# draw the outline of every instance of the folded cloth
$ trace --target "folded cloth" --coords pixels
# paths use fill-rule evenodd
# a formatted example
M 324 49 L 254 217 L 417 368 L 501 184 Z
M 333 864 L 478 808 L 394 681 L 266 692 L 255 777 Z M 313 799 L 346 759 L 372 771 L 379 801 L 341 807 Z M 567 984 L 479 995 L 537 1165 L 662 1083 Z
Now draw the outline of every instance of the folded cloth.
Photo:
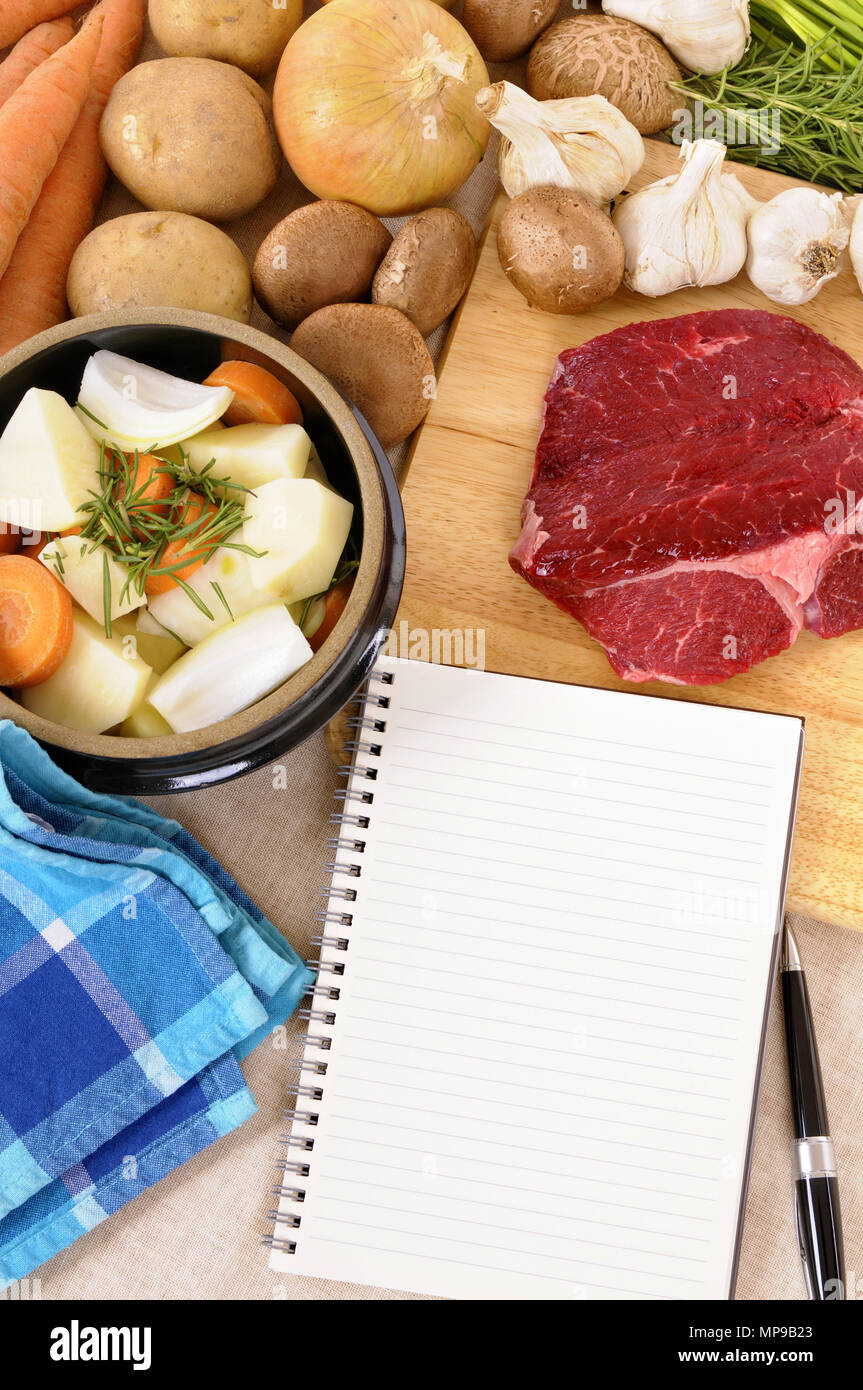
M 245 1121 L 256 1109 L 235 1057 L 229 1052 L 91 1155 L 0 1220 L 0 1290 L 22 1278 L 177 1167 Z
M 0 786 L 0 820 L 14 834 L 34 842 L 103 862 L 146 863 L 148 869 L 174 883 L 194 904 L 267 1009 L 267 1020 L 236 1048 L 241 1058 L 291 1013 L 314 977 L 297 954 L 229 875 L 177 822 L 163 818 L 133 798 L 103 795 L 88 790 L 62 771 L 27 733 L 7 720 L 0 722 L 0 762 L 6 774 L 6 787 Z
M 313 976 L 231 879 L 175 822 L 167 822 L 131 799 L 96 796 L 62 773 L 25 732 L 4 721 L 0 725 L 0 1170 L 0 1214 L 19 1209 L 0 1223 L 0 1255 L 7 1239 L 24 1251 L 60 1240 L 59 1248 L 82 1231 L 81 1214 L 110 1211 L 246 1116 L 254 1106 L 230 1050 L 241 1054 L 291 1013 Z M 110 1167 L 118 1153 L 135 1155 L 144 1146 L 135 1185 Z M 181 1120 L 165 1100 L 183 1091 L 192 1109 Z M 217 1060 L 227 1091 L 209 1065 Z

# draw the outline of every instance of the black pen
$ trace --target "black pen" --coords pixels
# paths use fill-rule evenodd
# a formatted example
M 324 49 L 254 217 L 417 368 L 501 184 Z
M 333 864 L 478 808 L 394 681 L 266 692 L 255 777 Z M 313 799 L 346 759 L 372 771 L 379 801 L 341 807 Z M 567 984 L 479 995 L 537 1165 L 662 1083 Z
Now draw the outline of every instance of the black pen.
M 807 986 L 795 940 L 786 920 L 780 965 L 787 1056 L 795 1135 L 795 1188 L 797 1231 L 808 1295 L 811 1300 L 845 1300 L 845 1267 L 834 1147 L 829 1131 L 824 1089 L 813 1026 Z

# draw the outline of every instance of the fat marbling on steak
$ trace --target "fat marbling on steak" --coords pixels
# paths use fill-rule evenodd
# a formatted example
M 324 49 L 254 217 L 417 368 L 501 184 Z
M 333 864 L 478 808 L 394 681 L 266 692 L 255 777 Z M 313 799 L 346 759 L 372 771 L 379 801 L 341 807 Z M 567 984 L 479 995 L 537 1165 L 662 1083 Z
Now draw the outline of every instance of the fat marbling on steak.
M 728 308 L 625 326 L 560 355 L 549 386 L 531 483 L 522 511 L 523 528 L 509 562 L 535 587 L 578 620 L 602 644 L 614 669 L 627 680 L 703 684 L 721 681 L 791 646 L 803 626 L 826 638 L 863 626 L 863 370 L 823 335 L 776 313 Z

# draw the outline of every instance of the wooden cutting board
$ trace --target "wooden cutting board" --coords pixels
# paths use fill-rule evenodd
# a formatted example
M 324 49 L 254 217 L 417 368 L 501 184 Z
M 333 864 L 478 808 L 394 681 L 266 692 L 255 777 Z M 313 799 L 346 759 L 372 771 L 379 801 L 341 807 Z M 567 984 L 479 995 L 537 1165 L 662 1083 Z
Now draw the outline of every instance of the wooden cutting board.
M 456 317 L 440 366 L 437 397 L 413 448 L 403 493 L 408 525 L 408 569 L 399 621 L 423 630 L 485 629 L 487 670 L 804 716 L 808 738 L 788 906 L 841 925 L 863 929 L 863 630 L 826 642 L 805 631 L 788 651 L 719 686 L 682 688 L 660 683 L 633 685 L 616 677 L 600 647 L 578 625 L 520 579 L 510 568 L 506 557 L 520 530 L 520 507 L 528 483 L 539 430 L 543 397 L 558 353 L 629 322 L 731 306 L 785 311 L 830 338 L 863 364 L 863 300 L 850 268 L 800 310 L 779 310 L 744 277 L 714 288 L 685 290 L 654 301 L 623 290 L 591 313 L 561 317 L 530 309 L 501 272 L 496 251 L 496 227 L 507 201 L 502 194 L 492 211 L 473 283 Z M 646 140 L 647 158 L 633 189 L 675 171 L 679 158 L 675 146 Z M 790 178 L 737 165 L 734 170 L 751 193 L 764 201 L 795 182 Z

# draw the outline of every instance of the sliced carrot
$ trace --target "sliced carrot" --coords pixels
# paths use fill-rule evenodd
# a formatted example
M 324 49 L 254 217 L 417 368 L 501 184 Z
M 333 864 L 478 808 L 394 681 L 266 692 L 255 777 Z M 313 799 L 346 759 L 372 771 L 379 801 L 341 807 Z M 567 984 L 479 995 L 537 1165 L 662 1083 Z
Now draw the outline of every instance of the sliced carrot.
M 41 23 L 22 37 L 8 56 L 0 65 L 0 106 L 6 101 L 35 67 L 73 37 L 74 25 L 70 17 L 47 23 Z
M 0 275 L 6 270 L 20 235 L 87 99 L 92 68 L 99 48 L 103 21 L 102 7 L 98 6 L 88 14 L 80 33 L 37 66 L 0 108 Z
M 188 532 L 167 544 L 157 565 L 153 567 L 147 577 L 145 586 L 147 594 L 154 595 L 167 592 L 177 585 L 177 579 L 186 580 L 202 565 L 213 548 L 215 541 L 211 535 L 202 545 L 198 540 L 202 533 L 211 523 L 217 511 L 216 507 L 204 498 L 193 494 L 177 523 L 178 527 L 191 528 Z
M 354 582 L 353 575 L 327 592 L 324 599 L 325 607 L 324 615 L 320 625 L 312 636 L 308 640 L 313 651 L 318 651 L 335 627 L 347 604 Z
M 237 425 L 249 423 L 283 424 L 293 423 L 302 424 L 303 418 L 301 407 L 293 394 L 282 382 L 266 369 L 253 363 L 238 360 L 224 362 L 206 378 L 204 385 L 227 387 L 234 391 L 234 399 L 222 418 L 227 425 Z
M 73 635 L 72 601 L 68 592 L 44 565 L 25 555 L 0 556 L 0 685 L 18 687 L 40 684 L 55 672 L 67 654 Z
M 137 455 L 137 465 L 134 455 L 127 455 L 131 476 L 131 486 L 128 493 L 134 500 L 134 508 L 129 518 L 134 525 L 134 510 L 141 506 L 152 512 L 163 515 L 167 510 L 167 499 L 175 488 L 175 482 L 170 474 L 160 470 L 165 468 L 165 461 L 154 454 L 145 453 Z M 117 498 L 122 501 L 126 496 L 126 488 L 122 479 L 117 486 Z
M 44 185 L 26 226 L 20 233 L 11 260 L 0 282 L 0 355 L 40 332 L 63 321 L 67 315 L 65 288 L 69 266 L 75 250 L 91 228 L 108 171 L 99 143 L 99 125 L 104 108 L 116 82 L 134 63 L 143 34 L 146 0 L 101 0 L 104 22 L 99 50 L 92 69 L 89 94 L 76 123 Z

